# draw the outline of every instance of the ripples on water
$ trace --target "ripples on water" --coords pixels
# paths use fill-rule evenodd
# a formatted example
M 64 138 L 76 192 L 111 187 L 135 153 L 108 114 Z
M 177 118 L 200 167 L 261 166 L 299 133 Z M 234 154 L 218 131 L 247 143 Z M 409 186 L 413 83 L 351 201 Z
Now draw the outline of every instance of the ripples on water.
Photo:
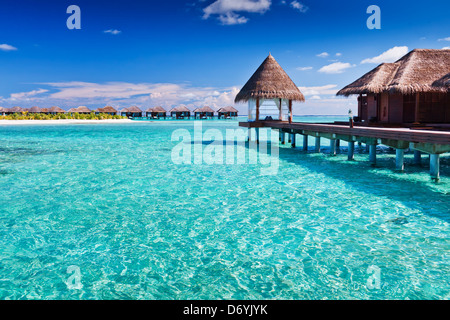
M 323 142 L 325 154 L 307 154 L 287 146 L 281 148 L 278 175 L 261 176 L 261 165 L 174 165 L 171 160 L 171 150 L 178 143 L 170 141 L 173 130 L 180 126 L 192 132 L 192 122 L 161 122 L 109 125 L 32 126 L 0 127 L 0 299 L 353 299 L 441 299 L 450 297 L 449 275 L 450 165 L 448 158 L 442 158 L 442 182 L 436 185 L 430 181 L 425 156 L 423 168 L 412 166 L 412 154 L 406 155 L 406 173 L 393 172 L 395 155 L 381 148 L 376 169 L 369 166 L 366 152 L 356 153 L 354 162 L 347 162 L 345 153 L 330 158 L 326 153 L 327 139 Z M 68 266 L 80 267 L 82 289 L 70 291 L 66 283 L 71 274 L 66 273 Z M 368 289 L 370 265 L 380 269 L 380 289 Z M 231 121 L 204 122 L 204 128 L 237 128 L 237 122 Z

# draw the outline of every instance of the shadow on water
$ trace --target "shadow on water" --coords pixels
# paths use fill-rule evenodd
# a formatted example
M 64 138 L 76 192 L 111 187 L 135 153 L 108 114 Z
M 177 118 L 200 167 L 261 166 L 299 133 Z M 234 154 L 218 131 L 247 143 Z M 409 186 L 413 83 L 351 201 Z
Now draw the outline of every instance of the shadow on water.
M 400 202 L 405 206 L 416 210 L 418 209 L 430 216 L 438 218 L 450 224 L 450 190 L 440 190 L 433 188 L 431 180 L 427 182 L 416 179 L 412 180 L 408 180 L 404 179 L 404 175 L 409 173 L 395 172 L 394 167 L 395 165 L 392 159 L 383 159 L 383 155 L 389 155 L 389 153 L 377 154 L 377 167 L 372 167 L 367 160 L 365 161 L 347 161 L 346 148 L 341 148 L 341 152 L 335 157 L 325 153 L 318 154 L 312 153 L 310 148 L 308 153 L 298 148 L 279 148 L 279 155 L 280 160 L 292 163 L 306 168 L 311 171 L 322 174 L 331 178 L 342 181 L 349 185 L 363 194 L 370 194 Z M 441 166 L 442 178 L 447 179 L 450 174 L 450 159 L 444 157 L 441 162 Z M 428 168 L 426 165 L 412 167 L 411 163 L 405 163 L 405 166 L 409 166 L 411 173 L 419 173 L 427 172 Z M 409 222 L 403 218 L 391 220 L 391 222 L 400 225 Z M 380 173 L 373 172 L 374 169 L 391 170 L 392 174 Z M 434 210 L 433 203 L 444 209 L 440 212 Z M 425 163 L 426 157 L 421 160 Z

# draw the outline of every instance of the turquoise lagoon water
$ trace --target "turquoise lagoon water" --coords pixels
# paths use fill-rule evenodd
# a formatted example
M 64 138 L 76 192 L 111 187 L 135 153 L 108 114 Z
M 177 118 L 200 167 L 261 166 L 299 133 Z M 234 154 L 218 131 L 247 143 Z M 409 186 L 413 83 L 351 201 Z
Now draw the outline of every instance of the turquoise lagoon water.
M 367 163 L 368 154 L 357 149 L 356 161 L 347 162 L 345 152 L 330 158 L 325 147 L 322 154 L 307 153 L 285 146 L 279 149 L 279 166 L 277 175 L 262 175 L 263 164 L 215 165 L 175 165 L 171 157 L 172 149 L 180 143 L 171 141 L 173 130 L 180 128 L 193 132 L 193 121 L 141 122 L 127 124 L 0 126 L 0 299 L 445 299 L 450 297 L 449 275 L 450 271 L 450 160 L 442 157 L 442 181 L 437 184 L 430 181 L 425 156 L 423 168 L 412 166 L 412 155 L 406 155 L 406 173 L 394 173 L 394 154 L 379 149 L 378 166 L 374 168 Z M 203 121 L 203 131 L 216 127 L 223 131 L 237 128 L 237 121 Z M 78 269 L 77 282 L 73 280 L 73 266 Z M 302 120 L 323 121 L 329 119 L 315 117 Z M 208 148 L 208 143 L 200 143 L 201 148 Z

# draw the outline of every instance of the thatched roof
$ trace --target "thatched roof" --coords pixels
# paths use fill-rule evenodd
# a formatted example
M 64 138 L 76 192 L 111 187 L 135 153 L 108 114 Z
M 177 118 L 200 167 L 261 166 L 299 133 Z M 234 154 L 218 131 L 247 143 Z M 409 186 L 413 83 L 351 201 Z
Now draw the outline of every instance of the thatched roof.
M 172 108 L 169 112 L 190 112 L 190 110 L 185 106 L 180 106 Z
M 0 107 L 0 112 L 3 113 L 8 111 L 8 109 L 3 107 Z
M 67 111 L 70 113 L 90 113 L 91 111 L 91 110 L 84 106 L 80 106 L 76 108 L 72 108 Z M 54 112 L 50 110 L 49 112 Z
M 128 108 L 126 108 L 127 111 L 124 110 L 126 109 L 122 110 L 122 112 L 137 113 L 142 113 L 142 110 L 136 106 L 132 106 Z
M 222 112 L 220 113 L 229 112 L 238 112 L 238 110 L 231 106 L 227 106 L 227 107 L 220 108 L 217 112 Z
M 432 86 L 435 87 L 446 87 L 448 91 L 449 89 L 450 91 L 450 73 L 446 74 L 446 75 L 439 79 L 434 82 L 433 82 Z
M 62 108 L 55 106 L 51 107 L 49 110 L 49 112 L 56 113 L 65 113 L 65 109 L 64 111 Z
M 195 112 L 200 113 L 214 113 L 215 111 L 211 108 L 208 106 L 203 106 L 205 107 L 197 108 L 192 112 L 197 113 Z
M 415 49 L 394 63 L 384 63 L 364 75 L 338 92 L 337 95 L 341 95 L 348 96 L 352 94 L 359 94 L 389 92 L 398 92 L 404 94 L 410 94 L 420 92 L 446 92 L 449 86 L 439 85 L 439 80 L 450 72 L 450 50 L 446 49 Z
M 114 108 L 110 106 L 106 106 L 103 108 L 99 108 L 95 110 L 96 112 L 105 113 L 117 113 L 117 110 Z
M 255 99 L 259 98 L 264 99 L 271 99 L 276 98 L 287 99 L 297 101 L 305 101 L 305 98 L 298 88 L 290 78 L 273 57 L 269 53 L 269 55 L 255 72 L 237 95 L 235 99 L 236 103 L 241 101 L 245 102 L 251 99 Z
M 41 113 L 46 113 L 50 112 L 50 109 L 48 108 L 41 108 Z
M 8 110 L 10 112 L 16 113 L 17 112 L 23 112 L 24 109 L 20 107 L 16 106 L 17 107 L 13 107 Z
M 41 113 L 42 111 L 40 107 L 34 106 L 30 108 L 29 111 L 31 113 Z
M 160 106 L 157 106 L 153 108 L 151 112 L 165 113 L 167 112 L 164 108 Z

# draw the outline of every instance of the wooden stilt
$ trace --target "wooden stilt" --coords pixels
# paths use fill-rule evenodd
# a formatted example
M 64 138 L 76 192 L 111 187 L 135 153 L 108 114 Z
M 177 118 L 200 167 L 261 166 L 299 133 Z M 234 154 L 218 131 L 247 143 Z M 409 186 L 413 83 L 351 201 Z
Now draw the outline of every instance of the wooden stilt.
M 336 154 L 336 141 L 335 139 L 331 139 L 330 142 L 330 155 L 335 156 Z
M 315 140 L 315 152 L 320 152 L 320 137 L 316 137 Z
M 421 165 L 421 153 L 422 155 L 421 151 L 415 150 L 414 150 L 414 164 L 419 165 Z
M 295 148 L 296 144 L 296 135 L 297 134 L 293 133 L 291 135 L 291 147 L 294 148 Z
M 348 160 L 354 160 L 354 145 L 355 145 L 354 141 L 350 141 L 352 142 L 348 142 Z
M 307 151 L 308 149 L 308 135 L 303 135 L 303 151 Z
M 396 170 L 399 171 L 403 171 L 404 169 L 404 149 L 396 149 Z
M 438 154 L 430 154 L 430 175 L 432 179 L 432 180 L 439 181 L 440 177 L 440 163 L 439 159 L 440 155 Z
M 372 166 L 376 165 L 376 145 L 369 145 L 369 160 Z

